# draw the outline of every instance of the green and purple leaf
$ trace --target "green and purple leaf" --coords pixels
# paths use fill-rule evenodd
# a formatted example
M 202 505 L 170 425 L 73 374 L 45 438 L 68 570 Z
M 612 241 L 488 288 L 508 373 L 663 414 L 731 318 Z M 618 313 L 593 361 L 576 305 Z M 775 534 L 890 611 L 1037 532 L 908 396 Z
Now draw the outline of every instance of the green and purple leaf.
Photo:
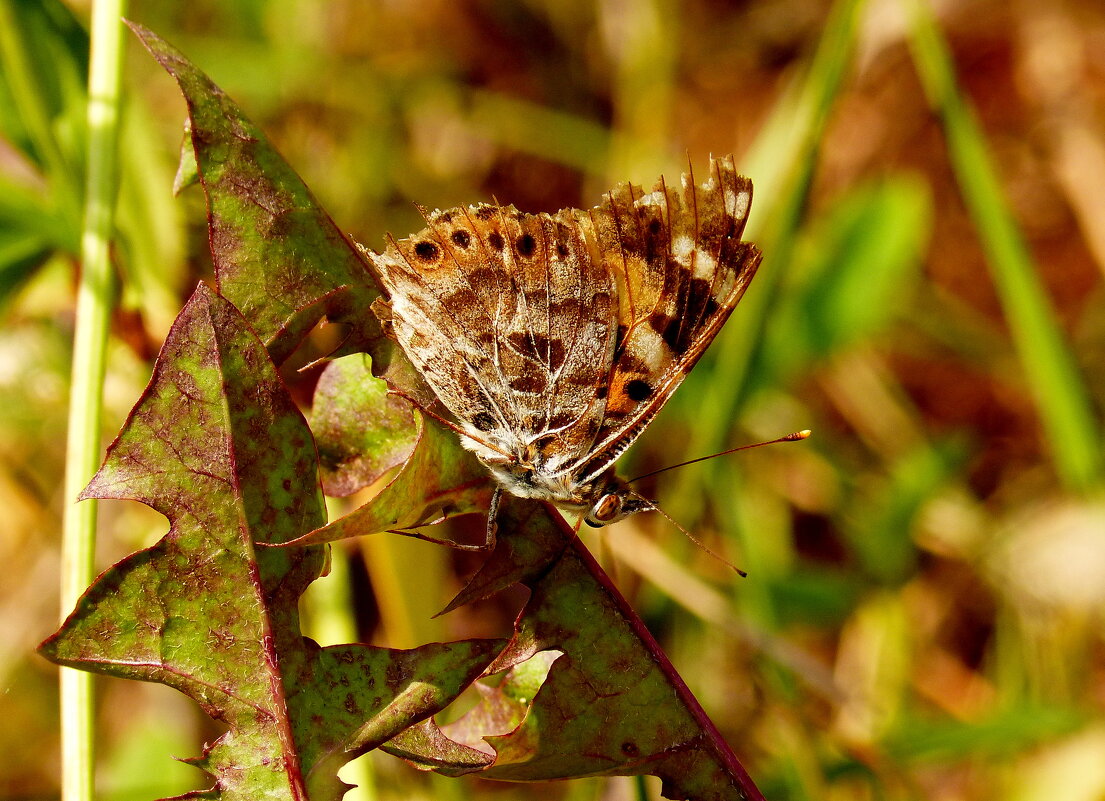
M 461 514 L 487 512 L 493 488 L 490 476 L 474 455 L 459 446 L 455 434 L 431 419 L 422 418 L 417 433 L 417 444 L 404 465 L 385 487 L 367 503 L 343 517 L 296 540 L 293 545 L 319 544 L 352 537 L 391 531 L 438 541 L 406 530 L 436 523 Z
M 407 400 L 388 394 L 386 383 L 372 375 L 370 356 L 353 354 L 328 363 L 316 386 L 311 417 L 311 426 L 318 447 L 323 486 L 327 495 L 341 497 L 349 495 L 373 483 L 391 469 L 403 463 L 413 451 L 420 435 Z
M 338 799 L 346 789 L 335 773 L 346 762 L 443 708 L 484 669 L 503 645 L 497 641 L 469 641 L 396 651 L 353 644 L 322 649 L 299 633 L 297 599 L 325 566 L 322 548 L 274 548 L 325 522 L 312 436 L 262 345 L 233 306 L 201 285 L 174 324 L 147 388 L 82 498 L 138 499 L 169 517 L 170 531 L 157 545 L 128 557 L 102 575 L 85 594 L 61 629 L 40 646 L 43 654 L 58 663 L 117 676 L 166 683 L 195 698 L 208 713 L 231 727 L 195 764 L 216 777 L 215 789 L 193 797 L 228 799 Z
M 357 248 L 344 236 L 298 176 L 234 102 L 172 46 L 139 24 L 129 25 L 158 62 L 175 78 L 188 104 L 190 137 L 196 166 L 184 165 L 176 183 L 186 185 L 194 168 L 207 196 L 210 244 L 217 275 L 219 293 L 239 308 L 265 343 L 277 364 L 283 361 L 323 317 L 348 327 L 340 353 L 368 352 L 378 359 L 385 358 L 383 336 L 377 320 L 367 309 L 380 292 Z
M 522 578 L 533 594 L 516 623 L 515 637 L 487 672 L 508 671 L 497 687 L 484 688 L 482 702 L 462 719 L 440 729 L 430 719 L 396 737 L 383 748 L 420 766 L 451 775 L 478 771 L 481 778 L 527 781 L 598 775 L 659 775 L 666 798 L 763 800 L 758 790 L 638 617 L 571 530 L 541 504 L 516 501 L 500 517 L 500 548 L 505 555 L 518 540 L 526 550 L 542 546 L 547 554 L 560 554 L 542 572 Z
M 299 633 L 298 597 L 325 567 L 323 543 L 339 538 L 426 525 L 444 517 L 487 510 L 493 486 L 487 471 L 451 432 L 432 419 L 412 416 L 408 403 L 388 395 L 372 371 L 424 402 L 409 362 L 384 337 L 369 304 L 380 295 L 362 257 L 315 201 L 303 183 L 229 98 L 179 53 L 141 26 L 132 26 L 156 59 L 175 77 L 188 102 L 192 162 L 182 158 L 181 185 L 197 174 L 207 194 L 211 246 L 222 296 L 200 286 L 175 323 L 147 388 L 83 497 L 138 499 L 166 515 L 172 526 L 161 542 L 124 560 L 101 576 L 41 652 L 58 663 L 128 678 L 164 682 L 190 695 L 230 728 L 195 764 L 215 777 L 215 788 L 188 798 L 338 800 L 346 789 L 335 772 L 353 757 L 377 747 L 445 774 L 476 772 L 485 778 L 524 781 L 591 775 L 658 774 L 669 798 L 758 800 L 762 798 L 640 621 L 556 512 L 546 505 L 510 498 L 500 508 L 496 548 L 448 610 L 521 582 L 533 593 L 509 641 L 474 640 L 396 651 L 353 644 L 322 649 Z M 326 526 L 315 441 L 274 369 L 324 316 L 349 328 L 340 353 L 367 353 L 329 365 L 316 393 L 313 418 L 322 446 L 322 481 L 331 494 L 348 494 L 401 467 L 372 502 Z M 440 729 L 431 718 L 481 675 L 499 674 L 497 684 L 477 684 L 482 699 L 466 716 Z

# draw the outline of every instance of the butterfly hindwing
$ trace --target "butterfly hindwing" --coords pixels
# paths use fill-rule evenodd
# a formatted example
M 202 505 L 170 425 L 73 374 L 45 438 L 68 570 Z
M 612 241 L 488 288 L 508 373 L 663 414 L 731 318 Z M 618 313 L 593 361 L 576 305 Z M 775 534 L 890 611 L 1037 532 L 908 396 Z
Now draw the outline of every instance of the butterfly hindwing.
M 599 427 L 604 405 L 595 398 L 594 387 L 605 382 L 615 341 L 616 295 L 612 277 L 591 259 L 591 250 L 580 227 L 565 215 L 521 214 L 513 207 L 482 205 L 428 214 L 428 228 L 372 256 L 390 295 L 395 336 L 442 402 L 473 436 L 511 453 L 543 434 L 551 454 L 585 452 Z

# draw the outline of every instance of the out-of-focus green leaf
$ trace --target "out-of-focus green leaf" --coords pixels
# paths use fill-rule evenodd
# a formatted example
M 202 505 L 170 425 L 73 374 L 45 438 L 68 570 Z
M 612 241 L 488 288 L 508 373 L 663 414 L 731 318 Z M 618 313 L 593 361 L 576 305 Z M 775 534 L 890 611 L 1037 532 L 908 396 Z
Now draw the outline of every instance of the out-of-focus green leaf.
M 833 204 L 825 217 L 814 222 L 796 249 L 795 262 L 786 280 L 791 286 L 774 311 L 766 327 L 764 342 L 753 358 L 748 382 L 754 387 L 772 386 L 819 360 L 868 337 L 889 324 L 910 296 L 929 234 L 931 209 L 927 188 L 918 181 L 905 177 L 886 179 L 874 185 L 854 190 Z
M 1079 730 L 1086 722 L 1085 710 L 1050 706 L 1021 705 L 999 711 L 985 719 L 968 722 L 949 720 L 931 720 L 903 717 L 900 726 L 886 739 L 885 746 L 888 753 L 899 759 L 926 762 L 957 760 L 968 757 L 995 758 L 1008 757 L 1033 746 Z
M 30 279 L 38 267 L 50 256 L 51 250 L 39 239 L 31 235 L 26 235 L 21 232 L 0 229 L 0 309 Z
M 848 517 L 847 531 L 849 539 L 867 573 L 884 582 L 895 583 L 907 580 L 915 571 L 916 547 L 911 536 L 914 520 L 925 504 L 963 468 L 968 452 L 964 442 L 959 438 L 932 445 L 924 444 L 904 454 L 891 465 L 889 477 L 874 491 L 861 493 L 852 506 L 854 510 Z
M 79 195 L 84 150 L 83 133 L 89 46 L 88 36 L 65 5 L 57 0 L 30 2 L 3 0 L 0 4 L 0 102 L 0 131 L 54 181 L 64 183 L 74 203 Z

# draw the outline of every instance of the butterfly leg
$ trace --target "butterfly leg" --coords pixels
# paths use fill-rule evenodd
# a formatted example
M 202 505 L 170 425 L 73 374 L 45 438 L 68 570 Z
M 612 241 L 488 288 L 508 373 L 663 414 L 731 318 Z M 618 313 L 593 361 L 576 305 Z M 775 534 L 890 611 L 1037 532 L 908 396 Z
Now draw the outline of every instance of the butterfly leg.
M 485 550 L 489 551 L 493 550 L 496 543 L 497 525 L 497 518 L 502 492 L 501 487 L 496 486 L 494 490 L 489 504 L 485 542 L 482 547 Z

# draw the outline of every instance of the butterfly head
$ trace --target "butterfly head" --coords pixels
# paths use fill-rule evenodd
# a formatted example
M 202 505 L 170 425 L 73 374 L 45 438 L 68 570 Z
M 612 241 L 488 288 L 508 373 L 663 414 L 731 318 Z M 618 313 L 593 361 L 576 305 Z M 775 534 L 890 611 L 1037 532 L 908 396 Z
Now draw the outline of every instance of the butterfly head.
M 591 527 L 603 527 L 637 512 L 654 510 L 655 506 L 630 488 L 626 482 L 610 471 L 600 478 L 590 487 L 586 497 L 590 503 L 584 514 L 584 521 Z

